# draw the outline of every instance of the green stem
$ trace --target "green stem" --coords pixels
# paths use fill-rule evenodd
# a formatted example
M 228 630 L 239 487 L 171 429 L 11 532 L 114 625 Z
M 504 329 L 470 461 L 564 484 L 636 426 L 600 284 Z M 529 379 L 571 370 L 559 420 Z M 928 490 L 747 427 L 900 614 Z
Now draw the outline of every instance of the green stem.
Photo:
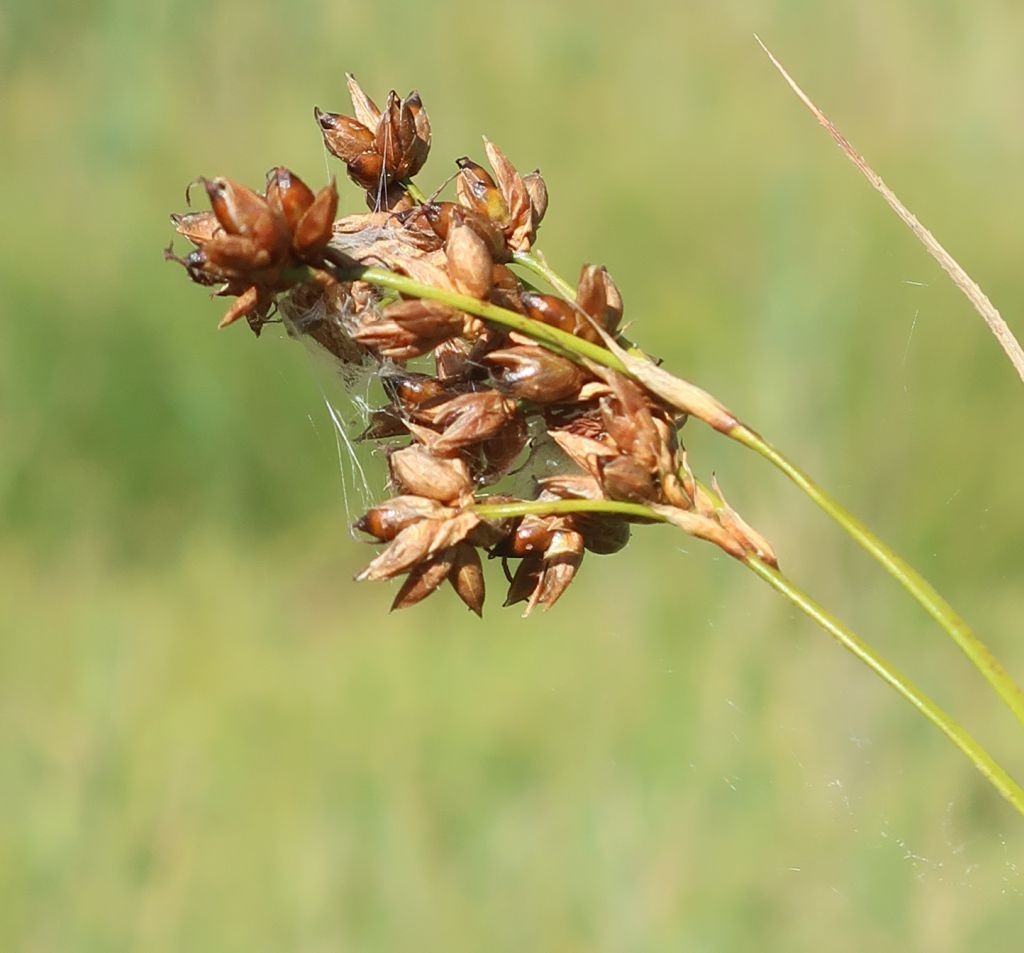
M 1024 693 L 983 642 L 975 635 L 966 622 L 924 577 L 884 543 L 783 454 L 757 434 L 741 423 L 728 433 L 730 437 L 759 454 L 779 469 L 838 524 L 888 572 L 932 617 L 951 637 L 975 667 L 996 691 L 1020 722 L 1024 725 Z
M 411 199 L 419 204 L 426 204 L 427 200 L 427 196 L 422 191 L 411 179 L 404 179 L 400 182 L 402 186 Z
M 967 624 L 925 579 L 786 457 L 743 423 L 735 423 L 721 432 L 767 459 L 788 477 L 878 562 L 941 626 L 1008 706 L 1020 723 L 1024 725 L 1024 694 L 1009 674 Z M 342 280 L 360 279 L 410 296 L 434 300 L 509 328 L 534 339 L 559 354 L 579 363 L 594 362 L 634 378 L 620 357 L 603 347 L 488 302 L 416 282 L 404 276 L 380 268 L 354 267 L 346 260 L 333 272 Z
M 973 632 L 966 622 L 927 580 L 843 507 L 784 455 L 744 424 L 740 423 L 726 431 L 726 435 L 759 454 L 778 468 L 821 508 L 849 535 L 877 561 L 928 613 L 950 637 L 1002 699 L 1020 723 L 1024 726 L 1024 693 L 988 648 Z M 545 277 L 552 283 L 566 284 L 547 264 L 542 253 L 536 252 L 545 270 Z
M 528 270 L 541 277 L 566 300 L 571 302 L 576 300 L 576 290 L 548 265 L 542 252 L 525 252 L 521 251 L 513 253 L 513 261 Z
M 529 515 L 556 515 L 582 512 L 626 516 L 632 518 L 661 523 L 667 522 L 666 518 L 642 504 L 608 500 L 570 499 L 551 501 L 512 501 L 501 503 L 482 503 L 473 505 L 473 511 L 486 520 L 497 520 Z
M 826 631 L 840 644 L 906 700 L 949 739 L 988 781 L 1020 814 L 1024 815 L 1024 791 L 969 732 L 897 669 L 784 575 L 753 555 L 749 553 L 741 562 Z M 474 505 L 473 510 L 484 519 L 494 520 L 526 515 L 554 515 L 581 512 L 615 514 L 657 522 L 666 522 L 664 517 L 641 504 L 613 501 L 563 500 L 559 501 L 529 501 Z
M 455 292 L 419 283 L 402 275 L 380 268 L 360 266 L 353 267 L 350 262 L 336 262 L 331 272 L 341 281 L 360 280 L 413 297 L 437 301 L 531 337 L 559 354 L 579 363 L 589 360 L 627 374 L 624 363 L 604 347 L 494 304 Z
M 999 793 L 1024 816 L 1024 791 L 976 740 L 935 702 L 888 662 L 779 572 L 751 555 L 744 562 L 751 570 L 829 633 L 835 640 L 898 692 L 948 738 L 960 750 Z

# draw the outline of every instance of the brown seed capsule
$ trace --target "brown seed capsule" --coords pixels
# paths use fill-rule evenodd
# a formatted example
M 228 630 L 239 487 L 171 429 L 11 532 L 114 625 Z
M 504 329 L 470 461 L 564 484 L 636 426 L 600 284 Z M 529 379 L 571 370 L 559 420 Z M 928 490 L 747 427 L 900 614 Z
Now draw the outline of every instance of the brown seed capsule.
M 413 413 L 414 418 L 435 427 L 444 428 L 438 437 L 428 432 L 423 433 L 411 426 L 412 431 L 428 441 L 432 453 L 442 457 L 449 457 L 468 447 L 478 444 L 496 436 L 517 411 L 515 403 L 494 391 L 481 391 L 456 396 L 441 403 L 417 408 Z
M 410 213 L 418 207 L 400 184 L 394 183 L 387 186 L 382 190 L 376 186 L 365 193 L 366 206 L 373 211 L 384 211 L 393 212 L 396 216 Z
M 468 224 L 456 223 L 449 229 L 446 245 L 447 272 L 458 292 L 485 301 L 490 293 L 493 274 L 493 261 L 484 241 Z
M 515 274 L 506 266 L 502 264 L 495 264 L 492 273 L 492 284 L 491 301 L 499 306 L 521 313 L 525 310 L 521 298 L 521 286 Z
M 373 507 L 354 524 L 356 528 L 373 536 L 382 541 L 391 541 L 400 531 L 413 523 L 425 518 L 439 518 L 451 511 L 436 500 L 414 495 L 401 495 L 385 501 Z
M 282 218 L 286 224 L 289 232 L 293 233 L 301 220 L 314 201 L 314 194 L 298 176 L 282 165 L 271 169 L 268 175 L 265 195 L 268 206 Z
M 456 161 L 460 171 L 456 180 L 456 188 L 460 203 L 481 214 L 503 228 L 509 222 L 509 208 L 502 193 L 489 174 L 483 167 L 464 156 Z
M 384 318 L 394 322 L 416 334 L 432 335 L 445 332 L 456 333 L 461 329 L 464 320 L 453 309 L 441 303 L 419 299 L 411 299 L 397 302 L 387 307 L 384 312 Z
M 584 545 L 587 550 L 596 554 L 612 554 L 621 550 L 628 544 L 631 533 L 630 525 L 626 520 L 608 516 L 584 513 L 575 514 L 574 525 L 583 537 Z
M 481 523 L 480 518 L 471 510 L 463 510 L 450 517 L 421 520 L 401 530 L 391 543 L 356 577 L 357 581 L 388 579 L 409 571 L 415 566 L 466 539 Z
M 539 499 L 583 499 L 596 500 L 605 499 L 604 494 L 595 478 L 587 474 L 563 473 L 543 478 L 538 481 L 542 489 Z M 577 514 L 575 518 L 578 522 L 584 514 Z
M 269 250 L 275 247 L 285 233 L 263 197 L 246 187 L 221 177 L 208 180 L 202 180 L 210 200 L 212 210 L 226 233 L 232 236 L 252 237 L 260 246 Z
M 374 151 L 367 151 L 356 156 L 347 162 L 347 171 L 350 178 L 364 189 L 373 190 L 380 188 L 388 182 L 382 156 Z
M 401 111 L 401 104 L 397 93 L 392 90 L 389 94 L 382 111 L 381 118 L 375 130 L 375 151 L 382 157 L 385 170 L 390 180 L 400 177 L 400 162 L 402 146 Z
M 491 484 L 506 474 L 514 465 L 527 444 L 529 436 L 528 423 L 522 414 L 516 414 L 506 423 L 496 435 L 480 444 L 480 449 L 484 462 L 484 467 L 478 478 L 483 484 Z
M 600 479 L 605 492 L 610 499 L 631 502 L 646 502 L 655 498 L 657 494 L 657 485 L 651 472 L 643 467 L 629 456 L 618 456 L 602 462 L 600 466 Z
M 459 223 L 467 225 L 475 231 L 485 243 L 492 257 L 496 259 L 507 259 L 507 252 L 503 233 L 490 219 L 474 210 L 452 202 L 428 203 L 419 207 L 417 213 L 425 220 L 435 235 L 443 241 L 447 240 L 452 224 Z
M 407 164 L 405 176 L 410 177 L 415 176 L 422 167 L 428 157 L 432 138 L 431 126 L 427 112 L 417 91 L 412 91 L 403 102 L 403 111 L 411 114 L 413 121 L 413 138 L 410 145 L 406 146 Z
M 372 131 L 356 119 L 339 114 L 322 111 L 318 107 L 314 107 L 314 116 L 321 130 L 325 145 L 332 154 L 347 164 L 367 152 L 373 151 L 375 147 L 375 137 Z
M 522 251 L 530 249 L 535 233 L 535 225 L 530 195 L 526 185 L 514 166 L 497 146 L 485 138 L 484 143 L 488 160 L 495 174 L 495 179 L 508 211 L 508 216 L 503 225 L 508 245 L 514 251 Z
M 555 533 L 551 543 L 544 555 L 544 570 L 540 583 L 530 599 L 524 615 L 528 615 L 536 605 L 543 605 L 546 610 L 551 608 L 564 593 L 575 577 L 584 556 L 584 538 L 577 532 L 567 529 Z
M 431 352 L 448 337 L 447 332 L 439 332 L 433 335 L 417 333 L 394 321 L 388 320 L 377 320 L 361 326 L 352 335 L 353 340 L 376 355 L 398 362 L 404 362 Z
M 476 549 L 468 543 L 460 543 L 454 549 L 454 560 L 448 576 L 449 581 L 459 597 L 477 616 L 481 616 L 485 595 L 484 578 L 480 556 Z
M 622 452 L 629 455 L 643 467 L 652 472 L 658 471 L 659 465 L 671 466 L 671 461 L 666 454 L 667 448 L 662 434 L 654 420 L 648 398 L 636 384 L 616 372 L 600 372 L 613 389 L 614 396 L 600 399 L 601 416 L 605 429 Z
M 333 223 L 337 211 L 338 197 L 334 179 L 330 183 L 319 191 L 293 230 L 292 237 L 292 246 L 295 252 L 300 258 L 310 261 L 319 257 L 333 236 Z
M 538 403 L 554 403 L 566 400 L 577 394 L 585 379 L 585 373 L 575 364 L 543 348 L 523 345 L 490 352 L 483 360 L 491 368 L 496 384 L 500 389 L 514 397 Z
M 411 569 L 405 582 L 394 599 L 391 607 L 392 611 L 409 607 L 421 601 L 437 590 L 450 575 L 453 565 L 455 549 L 451 548 Z
M 422 446 L 415 444 L 391 453 L 389 460 L 392 483 L 409 494 L 426 497 L 444 503 L 453 502 L 472 492 L 472 483 L 467 464 L 461 459 L 441 459 Z
M 571 334 L 576 333 L 579 320 L 579 314 L 572 305 L 553 295 L 548 295 L 532 292 L 522 292 L 521 297 L 522 303 L 528 316 L 543 323 L 550 325 Z
M 558 519 L 529 515 L 520 518 L 509 533 L 497 543 L 493 550 L 494 555 L 504 557 L 524 557 L 543 552 L 550 546 L 555 530 L 559 524 Z
M 430 375 L 396 370 L 388 370 L 381 374 L 380 380 L 385 391 L 391 399 L 408 408 L 414 407 L 444 395 L 446 391 L 445 383 Z
M 537 590 L 542 580 L 544 566 L 542 554 L 535 554 L 527 557 L 522 560 L 516 570 L 509 587 L 508 593 L 503 605 L 507 607 L 530 599 L 533 592 Z
M 623 312 L 622 299 L 617 287 L 603 266 L 584 265 L 581 271 L 577 289 L 577 305 L 596 321 L 602 329 L 609 333 L 614 333 L 621 319 Z
M 223 280 L 244 279 L 247 275 L 267 269 L 280 261 L 281 251 L 278 247 L 269 248 L 250 236 L 232 235 L 220 232 L 201 248 L 201 269 Z
M 548 190 L 539 169 L 521 177 L 529 195 L 532 210 L 534 227 L 540 224 L 545 215 L 548 205 Z

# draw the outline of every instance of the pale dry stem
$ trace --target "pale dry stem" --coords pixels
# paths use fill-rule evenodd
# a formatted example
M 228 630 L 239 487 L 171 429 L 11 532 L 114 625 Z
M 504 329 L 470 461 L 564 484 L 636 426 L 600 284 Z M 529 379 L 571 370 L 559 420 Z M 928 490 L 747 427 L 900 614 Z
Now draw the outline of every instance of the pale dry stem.
M 842 134 L 834 124 L 817 106 L 800 87 L 775 56 L 755 33 L 755 38 L 770 60 L 796 95 L 829 134 L 842 151 L 881 195 L 890 207 L 946 272 L 984 320 L 1011 362 L 1020 378 L 1024 382 L 1024 350 L 993 303 L 964 269 L 907 208 Z

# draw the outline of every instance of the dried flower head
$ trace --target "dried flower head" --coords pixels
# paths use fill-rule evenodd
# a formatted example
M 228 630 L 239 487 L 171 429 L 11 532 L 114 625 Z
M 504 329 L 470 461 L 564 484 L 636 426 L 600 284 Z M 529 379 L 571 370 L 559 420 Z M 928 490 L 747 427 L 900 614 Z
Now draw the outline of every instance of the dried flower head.
M 627 545 L 634 522 L 668 521 L 734 555 L 775 560 L 770 545 L 723 500 L 694 481 L 677 433 L 686 419 L 664 395 L 667 384 L 648 368 L 626 375 L 583 357 L 597 349 L 628 369 L 630 356 L 615 340 L 623 314 L 622 295 L 604 267 L 584 264 L 573 296 L 540 292 L 514 271 L 529 251 L 548 206 L 548 191 L 539 171 L 521 176 L 497 145 L 483 141 L 490 170 L 468 157 L 457 160 L 456 200 L 427 199 L 410 181 L 422 168 L 430 149 L 431 127 L 419 95 L 390 93 L 381 108 L 348 76 L 353 116 L 314 110 L 327 149 L 345 163 L 349 177 L 366 192 L 371 211 L 336 219 L 338 196 L 333 181 L 316 192 L 285 166 L 271 168 L 262 194 L 225 178 L 202 179 L 211 210 L 172 216 L 175 227 L 195 248 L 182 262 L 192 280 L 236 298 L 221 325 L 245 316 L 257 334 L 275 306 L 280 308 L 291 336 L 312 338 L 344 368 L 354 364 L 375 368 L 385 399 L 372 409 L 360 439 L 383 446 L 393 496 L 370 508 L 354 525 L 383 548 L 357 578 L 364 581 L 403 578 L 392 608 L 416 605 L 448 582 L 468 608 L 480 615 L 484 601 L 483 555 L 502 560 L 510 584 L 505 604 L 548 609 L 560 599 L 579 573 L 585 553 L 612 555 Z M 530 500 L 506 496 L 498 482 L 517 470 L 535 473 Z M 711 418 L 718 411 L 695 390 L 688 407 Z M 553 349 L 541 332 L 567 334 L 567 345 Z M 492 323 L 495 308 L 514 318 L 513 327 Z

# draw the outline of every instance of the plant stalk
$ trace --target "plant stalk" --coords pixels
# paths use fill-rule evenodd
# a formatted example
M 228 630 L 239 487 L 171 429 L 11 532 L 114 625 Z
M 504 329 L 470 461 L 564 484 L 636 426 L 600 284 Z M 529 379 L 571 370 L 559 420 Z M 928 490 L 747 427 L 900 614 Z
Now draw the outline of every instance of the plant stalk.
M 745 425 L 741 424 L 727 435 L 762 456 L 779 469 L 881 565 L 925 610 L 946 632 L 1007 705 L 1020 723 L 1024 725 L 1024 693 L 992 653 L 965 621 L 926 579 L 890 548 L 782 453 Z
M 1024 817 L 1024 790 L 972 735 L 895 667 L 784 575 L 752 554 L 748 554 L 742 561 L 744 565 L 832 636 L 843 647 L 898 693 L 949 739 L 999 793 Z M 560 501 L 529 501 L 474 505 L 473 510 L 484 519 L 494 520 L 526 515 L 551 515 L 581 512 L 615 514 L 657 522 L 667 522 L 663 516 L 641 504 L 604 500 L 564 500 Z
M 746 425 L 726 414 L 727 425 L 718 425 L 719 431 L 757 453 L 776 466 L 863 548 L 922 606 L 953 640 L 1010 709 L 1019 722 L 1024 726 L 1024 693 L 987 647 L 956 612 L 923 577 L 785 456 Z M 637 379 L 620 354 L 633 358 L 622 351 L 617 354 L 606 348 L 494 304 L 455 292 L 426 285 L 385 269 L 354 265 L 342 256 L 333 261 L 332 272 L 341 280 L 362 280 L 409 296 L 434 300 L 529 336 L 553 351 L 578 363 L 593 362 Z M 658 372 L 664 374 L 645 358 L 635 358 Z M 673 400 L 667 393 L 660 393 L 662 399 Z M 697 388 L 688 385 L 693 392 L 705 394 Z M 679 407 L 688 412 L 691 407 Z
M 520 252 L 513 253 L 513 261 L 542 278 L 567 301 L 575 301 L 576 295 L 576 289 L 570 285 L 555 271 L 550 266 L 542 252 Z

